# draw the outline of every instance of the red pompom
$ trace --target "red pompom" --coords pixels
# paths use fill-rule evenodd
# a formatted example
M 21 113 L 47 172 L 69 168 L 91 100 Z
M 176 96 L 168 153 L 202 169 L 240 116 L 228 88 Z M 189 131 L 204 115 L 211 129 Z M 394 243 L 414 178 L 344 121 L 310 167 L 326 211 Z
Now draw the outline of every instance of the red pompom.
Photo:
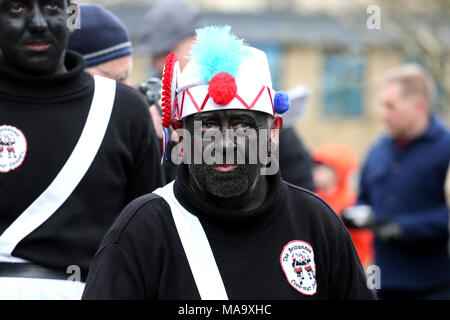
M 209 83 L 208 93 L 215 103 L 221 105 L 227 105 L 236 97 L 237 93 L 237 87 L 235 79 L 232 75 L 224 72 L 216 74 Z

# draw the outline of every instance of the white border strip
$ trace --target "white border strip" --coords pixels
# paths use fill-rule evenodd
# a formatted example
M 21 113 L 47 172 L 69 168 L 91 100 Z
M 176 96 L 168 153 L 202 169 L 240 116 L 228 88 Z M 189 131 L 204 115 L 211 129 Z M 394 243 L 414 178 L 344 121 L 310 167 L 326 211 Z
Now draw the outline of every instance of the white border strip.
M 158 189 L 153 192 L 166 200 L 170 207 L 174 221 L 190 267 L 199 293 L 202 300 L 228 300 L 228 298 L 224 285 L 208 240 L 203 228 L 198 218 L 183 208 L 176 198 L 173 192 L 174 181 L 164 187 Z

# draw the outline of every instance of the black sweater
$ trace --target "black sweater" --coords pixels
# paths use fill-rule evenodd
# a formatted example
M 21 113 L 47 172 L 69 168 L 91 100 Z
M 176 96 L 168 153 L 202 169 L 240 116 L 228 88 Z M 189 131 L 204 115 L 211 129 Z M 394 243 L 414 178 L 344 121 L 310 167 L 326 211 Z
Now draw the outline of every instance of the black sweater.
M 315 191 L 315 187 L 312 174 L 313 162 L 310 154 L 304 145 L 301 138 L 296 133 L 293 127 L 288 127 L 280 131 L 279 142 L 279 161 L 281 176 L 287 182 L 311 191 Z
M 247 212 L 231 211 L 218 208 L 192 191 L 188 185 L 188 172 L 186 166 L 181 165 L 174 187 L 175 196 L 182 205 L 199 218 L 206 232 L 229 298 L 236 299 L 370 299 L 374 297 L 367 288 L 363 271 L 348 233 L 336 214 L 320 199 L 308 191 L 286 183 L 278 175 L 269 177 L 270 191 L 263 205 L 255 210 Z M 199 299 L 199 295 L 184 252 L 167 201 L 154 194 L 148 194 L 134 201 L 124 210 L 106 236 L 92 263 L 83 299 Z M 315 275 L 318 291 L 312 295 L 303 294 L 292 286 L 284 273 L 281 261 L 283 248 L 294 240 L 300 240 L 309 243 L 314 251 Z
M 112 114 L 103 142 L 90 168 L 68 200 L 42 225 L 22 241 L 13 251 L 13 255 L 45 266 L 65 271 L 69 265 L 79 265 L 85 272 L 105 233 L 122 209 L 132 200 L 161 186 L 160 159 L 154 128 L 145 102 L 133 88 L 118 83 Z M 80 55 L 68 52 L 66 56 L 67 73 L 57 75 L 36 77 L 19 74 L 0 63 L 0 125 L 12 126 L 22 131 L 26 138 L 28 148 L 23 164 L 16 169 L 7 173 L 0 173 L 0 234 L 48 187 L 66 162 L 81 135 L 91 104 L 94 91 L 93 77 L 83 71 L 85 66 Z

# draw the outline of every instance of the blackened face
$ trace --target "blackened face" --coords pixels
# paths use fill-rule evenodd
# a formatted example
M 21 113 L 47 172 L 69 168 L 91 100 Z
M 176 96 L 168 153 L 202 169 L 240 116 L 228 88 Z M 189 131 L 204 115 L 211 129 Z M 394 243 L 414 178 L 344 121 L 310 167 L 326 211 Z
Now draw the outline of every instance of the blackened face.
M 32 74 L 45 75 L 64 72 L 65 68 L 64 66 L 65 50 L 69 35 L 69 31 L 66 24 L 67 14 L 67 0 L 0 0 L 0 48 L 3 55 L 2 62 L 12 68 L 19 71 Z
M 259 112 L 240 110 L 224 110 L 196 114 L 185 119 L 183 127 L 190 132 L 192 136 L 199 133 L 194 130 L 195 122 L 201 122 L 203 137 L 212 131 L 220 132 L 223 140 L 219 145 L 223 149 L 219 159 L 223 159 L 220 164 L 195 163 L 195 159 L 191 159 L 189 167 L 191 176 L 195 184 L 201 191 L 206 192 L 218 198 L 227 199 L 251 196 L 251 193 L 258 191 L 258 182 L 260 178 L 260 170 L 263 165 L 258 161 L 254 162 L 250 161 L 250 153 L 259 152 L 249 147 L 259 139 L 260 129 L 265 129 L 261 131 L 267 135 L 271 126 L 271 117 L 265 114 Z M 201 148 L 203 156 L 211 142 L 206 142 L 204 138 L 201 145 L 196 144 L 195 138 L 191 140 L 192 145 L 192 149 Z M 229 132 L 236 132 L 245 136 L 245 139 L 240 139 L 235 137 L 229 138 Z M 231 150 L 233 155 L 232 159 L 227 158 Z M 245 163 L 239 162 L 238 158 L 244 159 Z M 255 134 L 245 135 L 245 133 L 250 131 Z M 258 142 L 255 143 L 259 146 Z

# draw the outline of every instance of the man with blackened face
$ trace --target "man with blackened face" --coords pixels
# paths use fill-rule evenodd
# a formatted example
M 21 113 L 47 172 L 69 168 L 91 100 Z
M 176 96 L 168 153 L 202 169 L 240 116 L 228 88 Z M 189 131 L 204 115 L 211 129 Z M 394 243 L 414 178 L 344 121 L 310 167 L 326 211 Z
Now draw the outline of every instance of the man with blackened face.
M 107 230 L 121 211 L 130 201 L 161 186 L 160 160 L 155 131 L 144 99 L 133 88 L 99 76 L 94 77 L 84 71 L 85 62 L 80 54 L 66 50 L 69 35 L 79 9 L 66 0 L 0 0 L 0 151 L 0 289 L 0 299 L 81 299 L 90 262 Z
M 3 54 L 2 63 L 6 63 L 13 68 L 27 73 L 40 74 L 44 74 L 61 73 L 65 71 L 64 61 L 65 55 L 65 50 L 68 39 L 69 33 L 67 26 L 67 14 L 68 0 L 2 0 L 0 3 L 0 49 Z
M 282 118 L 277 118 L 263 112 L 256 112 L 248 110 L 231 109 L 205 112 L 189 116 L 181 121 L 180 127 L 187 131 L 181 131 L 181 143 L 173 150 L 172 157 L 177 157 L 177 152 L 184 155 L 186 147 L 191 149 L 183 159 L 188 164 L 189 172 L 189 183 L 191 187 L 213 202 L 225 208 L 237 208 L 241 210 L 258 206 L 263 202 L 267 194 L 267 180 L 263 170 L 269 164 L 274 167 L 278 164 L 276 156 L 278 136 Z M 194 139 L 185 139 L 185 132 Z M 273 155 L 271 162 L 264 161 Z M 276 167 L 274 174 L 278 171 Z M 185 143 L 190 141 L 190 145 Z
M 105 237 L 91 267 L 83 297 L 87 299 L 294 299 L 370 299 L 374 296 L 367 288 L 363 271 L 348 233 L 333 211 L 314 194 L 281 180 L 277 165 L 278 132 L 282 124 L 280 115 L 290 108 L 286 93 L 273 91 L 266 54 L 245 44 L 230 32 L 230 27 L 207 27 L 198 30 L 189 61 L 181 73 L 176 55 L 171 53 L 166 60 L 163 77 L 162 105 L 163 109 L 163 132 L 167 136 L 169 126 L 174 126 L 179 142 L 168 156 L 163 148 L 163 160 L 170 156 L 175 163 L 180 163 L 177 177 L 172 183 L 132 202 L 121 214 Z

